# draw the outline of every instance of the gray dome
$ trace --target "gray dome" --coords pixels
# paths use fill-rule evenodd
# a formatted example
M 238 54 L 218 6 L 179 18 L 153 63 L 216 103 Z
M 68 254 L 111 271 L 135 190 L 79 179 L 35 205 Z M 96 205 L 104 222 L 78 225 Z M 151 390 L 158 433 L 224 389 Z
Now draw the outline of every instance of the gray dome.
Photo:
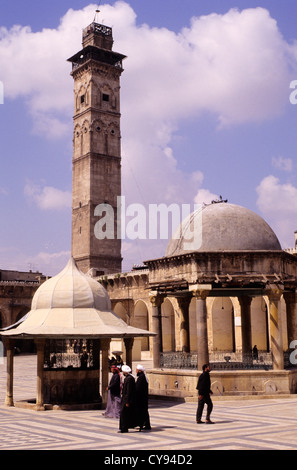
M 251 251 L 255 250 L 268 251 L 277 251 L 281 250 L 281 246 L 275 234 L 268 224 L 257 214 L 243 207 L 237 205 L 221 202 L 206 205 L 192 213 L 188 218 L 184 220 L 170 241 L 167 247 L 166 256 L 174 256 L 184 254 L 195 251 L 201 252 L 234 251 Z

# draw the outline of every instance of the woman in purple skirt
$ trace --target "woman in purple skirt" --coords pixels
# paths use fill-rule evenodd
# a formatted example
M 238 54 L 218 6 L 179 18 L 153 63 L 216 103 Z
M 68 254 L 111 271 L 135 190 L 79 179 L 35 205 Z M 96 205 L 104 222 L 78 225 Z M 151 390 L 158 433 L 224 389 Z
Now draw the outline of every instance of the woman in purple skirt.
M 108 388 L 107 386 L 108 394 L 107 406 L 105 411 L 104 416 L 110 418 L 115 418 L 119 419 L 120 415 L 121 401 L 121 383 L 120 370 L 115 366 L 111 367 L 112 376 Z

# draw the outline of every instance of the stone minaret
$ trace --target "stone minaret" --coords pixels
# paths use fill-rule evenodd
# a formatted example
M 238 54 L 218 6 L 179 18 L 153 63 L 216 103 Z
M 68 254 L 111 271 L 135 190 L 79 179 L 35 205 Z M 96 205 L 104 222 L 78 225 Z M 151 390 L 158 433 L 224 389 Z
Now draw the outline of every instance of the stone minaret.
M 120 76 L 123 71 L 122 62 L 125 56 L 112 51 L 113 42 L 112 29 L 106 26 L 94 22 L 83 30 L 83 49 L 67 60 L 72 62 L 72 74 L 74 81 L 74 114 L 73 159 L 72 216 L 72 255 L 81 271 L 94 275 L 98 275 L 121 272 L 121 240 L 118 232 L 120 216 L 117 209 L 118 199 L 121 195 L 121 146 L 120 123 Z M 108 220 L 107 225 L 102 222 Z M 105 230 L 107 236 L 103 238 Z

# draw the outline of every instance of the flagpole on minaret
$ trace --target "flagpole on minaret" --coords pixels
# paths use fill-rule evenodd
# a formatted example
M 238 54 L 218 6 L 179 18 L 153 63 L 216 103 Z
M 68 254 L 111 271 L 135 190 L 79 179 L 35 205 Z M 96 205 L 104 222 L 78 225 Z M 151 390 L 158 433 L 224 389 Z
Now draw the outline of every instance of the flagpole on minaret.
M 98 16 L 100 12 L 100 8 L 99 10 L 100 4 L 101 3 L 100 1 L 96 10 L 95 9 L 95 14 L 93 22 L 96 23 L 98 23 Z
M 100 10 L 98 8 L 95 12 L 94 21 L 92 22 L 97 23 L 98 21 L 98 17 L 97 19 L 99 12 L 100 14 Z

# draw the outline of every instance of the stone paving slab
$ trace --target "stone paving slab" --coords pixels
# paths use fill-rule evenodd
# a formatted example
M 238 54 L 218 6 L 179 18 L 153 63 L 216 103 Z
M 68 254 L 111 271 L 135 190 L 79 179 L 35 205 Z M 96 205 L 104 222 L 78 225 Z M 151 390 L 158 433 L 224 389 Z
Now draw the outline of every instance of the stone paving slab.
M 118 420 L 103 417 L 101 410 L 73 411 L 56 410 L 38 412 L 27 409 L 4 406 L 6 386 L 6 366 L 0 365 L 0 450 L 80 450 L 123 451 L 132 453 L 136 450 L 157 451 L 189 452 L 197 450 L 297 450 L 297 397 L 265 399 L 224 400 L 214 401 L 212 417 L 216 424 L 196 424 L 195 417 L 197 404 L 192 402 L 169 401 L 157 399 L 150 400 L 150 414 L 152 430 L 140 432 L 132 430 L 127 434 L 118 434 Z M 36 381 L 36 356 L 15 356 L 14 398 L 19 400 L 35 397 Z

